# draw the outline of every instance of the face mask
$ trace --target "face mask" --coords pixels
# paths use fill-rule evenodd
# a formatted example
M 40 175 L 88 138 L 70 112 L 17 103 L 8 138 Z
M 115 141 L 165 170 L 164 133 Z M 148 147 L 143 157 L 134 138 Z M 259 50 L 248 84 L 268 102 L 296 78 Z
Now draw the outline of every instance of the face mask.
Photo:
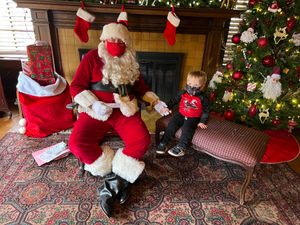
M 187 84 L 185 88 L 187 92 L 187 93 L 192 96 L 200 93 L 201 92 L 200 88 L 194 87 L 192 87 L 188 85 Z
M 126 47 L 125 43 L 115 42 L 106 41 L 105 44 L 105 46 L 109 54 L 114 57 L 116 56 L 119 57 L 124 54 Z

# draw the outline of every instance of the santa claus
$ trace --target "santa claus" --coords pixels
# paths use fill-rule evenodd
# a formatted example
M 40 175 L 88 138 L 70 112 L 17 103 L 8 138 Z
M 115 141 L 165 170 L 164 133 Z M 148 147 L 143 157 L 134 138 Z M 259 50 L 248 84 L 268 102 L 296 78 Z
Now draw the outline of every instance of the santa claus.
M 264 98 L 273 100 L 274 101 L 281 95 L 282 91 L 282 86 L 280 82 L 280 67 L 276 66 L 275 66 L 272 71 L 272 75 L 267 77 L 261 88 L 262 93 Z
M 118 198 L 121 204 L 127 200 L 128 196 L 127 188 L 130 183 L 134 183 L 143 171 L 146 166 L 142 159 L 150 143 L 150 135 L 145 125 L 140 116 L 137 100 L 139 98 L 147 102 L 159 112 L 165 105 L 155 93 L 151 92 L 140 75 L 139 67 L 134 50 L 131 45 L 131 40 L 129 32 L 124 23 L 111 23 L 104 26 L 100 39 L 101 41 L 97 49 L 89 51 L 84 57 L 77 70 L 71 85 L 71 93 L 76 103 L 78 103 L 80 115 L 74 126 L 72 133 L 70 137 L 69 145 L 71 152 L 85 164 L 85 170 L 90 172 L 93 176 L 105 176 L 104 184 L 98 189 L 100 197 L 100 205 L 105 214 L 110 217 L 113 212 L 113 201 Z M 124 148 L 119 149 L 116 153 L 108 146 L 99 144 L 107 132 L 113 128 L 124 142 Z M 124 21 L 124 12 L 121 13 L 122 21 Z

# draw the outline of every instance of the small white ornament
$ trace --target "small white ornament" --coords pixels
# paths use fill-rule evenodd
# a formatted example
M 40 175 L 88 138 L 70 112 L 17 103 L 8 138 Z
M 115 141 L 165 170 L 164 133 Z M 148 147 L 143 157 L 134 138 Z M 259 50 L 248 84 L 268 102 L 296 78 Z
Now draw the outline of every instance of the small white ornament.
M 276 27 L 275 30 L 274 36 L 274 40 L 275 44 L 278 44 L 281 40 L 285 40 L 288 36 L 288 34 L 286 32 L 287 27 L 280 28 Z
M 292 37 L 292 40 L 291 40 L 294 44 L 296 46 L 300 46 L 300 33 L 294 33 Z
M 213 76 L 209 83 L 209 88 L 213 89 L 213 90 L 217 89 L 216 85 L 214 84 L 218 83 L 222 83 L 223 76 L 222 72 L 218 71 L 216 71 L 216 72 Z
M 23 127 L 24 126 L 26 125 L 26 120 L 27 119 L 24 118 L 20 119 L 18 123 L 19 123 L 19 125 Z
M 248 83 L 247 86 L 247 91 L 252 92 L 256 89 L 257 84 L 255 83 Z
M 20 135 L 21 134 L 25 134 L 26 130 L 26 128 L 24 127 L 20 127 L 19 130 Z
M 247 29 L 247 31 L 242 32 L 240 39 L 242 42 L 246 43 L 250 43 L 254 41 L 256 38 L 257 40 L 257 36 L 254 32 L 253 27 L 252 29 L 251 27 Z
M 265 109 L 261 110 L 260 108 L 259 112 L 260 111 L 259 115 L 259 119 L 262 124 L 264 124 L 264 123 L 269 117 L 269 108 Z
M 232 101 L 233 99 L 233 93 L 231 91 L 227 91 L 227 89 L 224 93 L 222 100 L 225 102 Z

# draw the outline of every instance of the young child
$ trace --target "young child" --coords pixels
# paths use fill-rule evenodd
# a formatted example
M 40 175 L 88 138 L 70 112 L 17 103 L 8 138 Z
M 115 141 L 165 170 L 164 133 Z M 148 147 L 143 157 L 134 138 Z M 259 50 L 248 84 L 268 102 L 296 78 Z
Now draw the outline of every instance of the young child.
M 208 128 L 206 124 L 207 123 L 209 114 L 209 106 L 208 99 L 203 91 L 205 87 L 207 79 L 206 73 L 202 71 L 193 71 L 188 74 L 187 78 L 187 82 L 185 90 L 180 91 L 176 97 L 169 102 L 168 101 L 167 107 L 163 108 L 161 114 L 166 115 L 170 113 L 172 108 L 179 103 L 179 108 L 178 112 L 175 112 L 165 132 L 159 145 L 158 145 L 156 153 L 159 154 L 165 154 L 167 150 L 170 155 L 177 157 L 184 156 L 186 148 L 190 143 L 197 127 L 204 129 Z M 168 150 L 167 145 L 174 136 L 176 132 L 182 126 L 182 133 L 178 144 L 174 147 Z

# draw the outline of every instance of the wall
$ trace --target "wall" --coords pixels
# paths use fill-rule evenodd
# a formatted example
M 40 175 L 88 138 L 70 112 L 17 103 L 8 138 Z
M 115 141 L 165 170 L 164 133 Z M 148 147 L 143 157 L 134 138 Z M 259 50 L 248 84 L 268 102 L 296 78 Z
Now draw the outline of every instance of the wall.
M 162 33 L 136 32 L 130 32 L 133 40 L 133 46 L 136 51 L 163 52 L 176 52 L 185 53 L 180 84 L 180 88 L 184 85 L 187 73 L 192 70 L 198 70 L 201 68 L 205 43 L 205 35 L 179 34 L 176 35 L 176 44 L 173 46 L 169 46 L 164 38 Z M 59 28 L 58 31 L 60 49 L 64 75 L 68 81 L 70 83 L 79 63 L 79 57 L 78 48 L 96 48 L 99 43 L 100 31 L 92 30 L 89 31 L 89 42 L 85 44 L 80 42 L 74 33 L 72 29 Z

